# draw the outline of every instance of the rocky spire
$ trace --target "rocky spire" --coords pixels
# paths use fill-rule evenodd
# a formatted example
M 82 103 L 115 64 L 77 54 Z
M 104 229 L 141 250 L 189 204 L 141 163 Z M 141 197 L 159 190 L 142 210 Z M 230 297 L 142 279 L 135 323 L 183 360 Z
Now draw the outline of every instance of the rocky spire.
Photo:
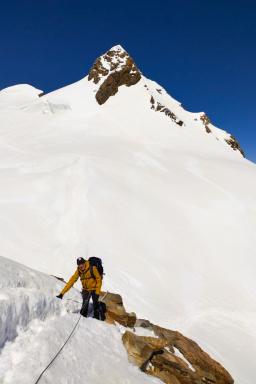
M 93 65 L 89 72 L 88 79 L 89 81 L 93 81 L 94 83 L 99 85 L 99 87 L 95 97 L 97 101 L 100 105 L 105 103 L 109 97 L 114 95 L 118 92 L 118 88 L 123 85 L 130 86 L 136 84 L 141 78 L 141 73 L 137 67 L 133 60 L 125 50 L 119 45 L 112 48 L 106 53 L 98 58 Z

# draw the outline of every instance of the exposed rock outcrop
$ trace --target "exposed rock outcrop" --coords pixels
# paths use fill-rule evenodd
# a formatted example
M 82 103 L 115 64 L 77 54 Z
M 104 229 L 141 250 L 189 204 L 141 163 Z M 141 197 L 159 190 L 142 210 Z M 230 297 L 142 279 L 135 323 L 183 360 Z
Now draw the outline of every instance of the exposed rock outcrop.
M 171 384 L 203 384 L 207 383 L 212 384 L 233 384 L 234 382 L 230 375 L 219 363 L 214 360 L 205 352 L 192 340 L 184 336 L 177 331 L 173 331 L 151 324 L 146 323 L 148 328 L 155 332 L 156 338 L 152 337 L 139 336 L 126 330 L 123 336 L 123 342 L 128 354 L 130 361 L 138 366 L 141 370 L 150 375 L 160 378 L 164 383 Z
M 213 359 L 199 347 L 197 343 L 178 332 L 163 328 L 143 319 L 136 319 L 135 313 L 127 313 L 124 307 L 121 295 L 109 293 L 105 297 L 105 293 L 100 293 L 107 308 L 106 321 L 112 324 L 116 322 L 126 327 L 133 328 L 134 332 L 128 331 L 123 334 L 122 339 L 127 352 L 129 361 L 137 366 L 144 372 L 149 375 L 157 377 L 165 383 L 170 384 L 233 384 L 234 382 L 231 376 L 224 367 Z M 152 332 L 153 336 L 137 336 L 136 330 L 144 328 Z
M 209 126 L 210 123 L 211 125 L 211 122 L 208 116 L 205 113 L 201 115 L 200 118 L 200 119 L 203 123 L 205 127 L 205 129 L 207 133 L 211 133 L 212 132 Z
M 245 156 L 244 152 L 239 143 L 233 135 L 229 135 L 229 138 L 225 140 L 228 145 L 230 145 L 233 150 L 237 150 L 241 153 L 244 158 Z M 210 119 L 205 113 L 200 116 L 200 119 L 204 125 L 207 133 L 211 133 L 212 132 L 209 126 L 211 123 Z
M 92 81 L 97 86 L 94 91 L 97 102 L 101 105 L 105 103 L 110 97 L 115 95 L 118 91 L 120 86 L 126 85 L 125 86 L 129 87 L 138 83 L 142 77 L 142 74 L 129 54 L 119 45 L 117 45 L 98 58 L 96 60 L 89 72 L 88 77 L 88 81 Z M 163 113 L 179 126 L 184 126 L 184 122 L 178 118 L 178 116 L 169 108 L 157 100 L 157 95 L 150 95 L 150 105 L 152 110 Z M 240 151 L 243 156 L 245 156 L 240 144 L 231 134 L 230 136 L 224 140 L 235 150 Z M 211 122 L 208 116 L 204 113 L 202 113 L 200 119 L 207 133 L 212 133 L 212 129 L 210 128 Z M 157 92 L 162 95 L 162 88 L 156 88 Z M 144 84 L 145 89 L 150 92 L 148 85 Z M 41 97 L 43 93 L 38 96 Z
M 226 143 L 231 146 L 233 150 L 239 150 L 243 157 L 245 157 L 245 154 L 239 143 L 233 135 L 232 136 L 231 134 L 229 139 L 225 139 Z
M 162 354 L 165 347 L 167 347 L 168 343 L 166 340 L 154 337 L 137 336 L 137 335 L 127 330 L 123 335 L 122 339 L 125 347 L 128 353 L 128 357 L 131 362 L 138 366 L 143 370 L 146 369 L 146 365 L 151 361 L 152 357 L 159 353 Z
M 173 331 L 154 325 L 153 328 L 155 334 L 160 338 L 162 338 L 168 342 L 168 346 L 174 348 L 178 349 L 179 351 L 189 363 L 190 368 L 188 372 L 188 377 L 191 377 L 191 383 L 193 378 L 197 383 L 212 383 L 221 384 L 228 383 L 232 384 L 234 381 L 230 375 L 219 363 L 214 360 L 205 352 L 192 340 L 184 336 L 180 333 L 176 331 Z M 192 367 L 194 368 L 194 373 L 191 368 Z M 185 382 L 187 381 L 181 381 L 181 383 Z M 159 362 L 161 367 L 161 360 L 160 362 Z M 156 361 L 156 366 L 158 363 Z
M 155 102 L 155 100 L 152 95 L 150 99 L 151 106 L 151 109 L 155 110 L 157 112 L 162 112 L 167 116 L 173 120 L 177 125 L 181 126 L 185 123 L 179 119 L 177 117 L 171 110 L 160 103 L 159 102 Z
M 107 310 L 106 315 L 106 321 L 111 324 L 114 324 L 115 322 L 119 323 L 124 326 L 127 327 L 133 328 L 136 322 L 136 314 L 132 312 L 133 313 L 128 313 L 125 309 L 125 308 L 123 304 L 122 298 L 120 295 L 111 293 L 108 292 L 106 296 L 104 292 L 101 293 L 101 297 L 102 299 L 105 295 L 104 301 L 106 305 Z
M 105 54 L 101 56 L 97 59 L 92 67 L 89 72 L 88 80 L 92 81 L 96 84 L 100 84 L 95 96 L 97 101 L 101 105 L 107 101 L 109 97 L 114 95 L 118 92 L 118 88 L 123 85 L 131 86 L 137 83 L 141 78 L 141 74 L 139 70 L 133 60 L 125 50 L 120 46 L 116 46 L 111 49 Z

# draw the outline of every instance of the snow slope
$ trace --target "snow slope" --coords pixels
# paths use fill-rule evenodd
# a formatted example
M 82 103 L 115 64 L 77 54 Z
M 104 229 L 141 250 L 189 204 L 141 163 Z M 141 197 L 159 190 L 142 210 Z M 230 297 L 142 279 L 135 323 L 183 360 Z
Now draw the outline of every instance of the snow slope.
M 118 93 L 101 106 L 95 100 L 97 85 L 85 78 L 76 83 L 39 98 L 38 91 L 23 85 L 14 87 L 19 90 L 19 103 L 11 97 L 7 101 L 7 93 L 13 93 L 12 87 L 0 93 L 0 213 L 0 254 L 44 272 L 68 278 L 74 270 L 76 257 L 96 255 L 103 258 L 106 271 L 104 288 L 121 293 L 128 309 L 135 310 L 140 317 L 146 317 L 161 325 L 177 329 L 197 341 L 229 370 L 239 384 L 251 384 L 255 375 L 252 356 L 256 354 L 256 286 L 255 282 L 256 166 L 231 149 L 224 139 L 230 137 L 227 133 L 211 125 L 212 133 L 207 133 L 199 115 L 187 112 L 157 84 L 144 77 L 133 87 L 120 87 Z M 151 109 L 151 96 L 169 108 L 184 124 L 180 126 L 162 112 Z
M 55 355 L 69 335 L 77 321 L 79 316 L 79 305 L 70 301 L 56 299 L 54 295 L 56 291 L 60 289 L 63 284 L 54 278 L 38 272 L 0 256 L 1 289 L 0 302 L 0 325 L 1 329 L 0 366 L 0 380 L 2 384 L 16 383 L 23 384 L 34 383 L 44 369 Z M 139 383 L 160 383 L 160 381 L 147 376 L 129 363 L 127 355 L 122 343 L 122 330 L 116 327 L 90 318 L 86 319 L 82 317 L 74 334 L 61 353 L 40 380 L 40 383 L 54 383 L 58 377 L 58 382 L 65 384 L 76 384 L 82 381 L 88 383 L 101 383 L 104 376 L 104 383 L 116 384 L 121 382 L 126 384 Z M 81 295 L 74 289 L 67 296 L 81 302 Z M 140 328 L 136 331 L 140 334 Z

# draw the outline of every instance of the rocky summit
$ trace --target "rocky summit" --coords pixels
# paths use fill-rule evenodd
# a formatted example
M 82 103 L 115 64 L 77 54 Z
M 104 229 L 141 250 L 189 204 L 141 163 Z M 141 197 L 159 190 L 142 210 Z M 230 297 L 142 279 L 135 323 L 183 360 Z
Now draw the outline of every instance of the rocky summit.
M 136 84 L 141 78 L 141 74 L 130 55 L 119 45 L 112 48 L 106 53 L 98 58 L 97 59 L 92 67 L 89 72 L 88 80 L 100 85 L 95 97 L 97 101 L 100 105 L 105 103 L 109 97 L 114 95 L 118 92 L 118 88 L 123 85 L 130 86 Z
M 165 91 L 160 87 L 155 89 L 153 94 L 141 72 L 136 65 L 133 59 L 121 45 L 118 45 L 113 47 L 104 54 L 98 57 L 89 72 L 87 79 L 99 87 L 95 90 L 95 97 L 99 105 L 106 103 L 109 98 L 117 93 L 120 87 L 124 85 L 129 87 L 138 83 L 141 79 L 144 83 L 144 87 L 148 95 L 149 107 L 154 111 L 163 113 L 179 126 L 184 126 L 186 125 L 182 119 L 176 115 L 173 109 L 171 109 L 164 104 L 161 96 Z M 224 141 L 234 150 L 238 150 L 244 157 L 244 152 L 238 142 L 233 135 L 229 135 Z M 207 133 L 212 133 L 212 129 L 210 128 L 211 122 L 208 116 L 204 113 L 202 113 L 199 118 Z

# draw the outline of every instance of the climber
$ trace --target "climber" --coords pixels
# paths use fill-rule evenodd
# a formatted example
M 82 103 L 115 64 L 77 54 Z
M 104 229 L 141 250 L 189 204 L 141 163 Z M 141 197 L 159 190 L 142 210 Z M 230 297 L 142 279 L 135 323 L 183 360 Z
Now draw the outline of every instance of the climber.
M 78 279 L 80 277 L 83 289 L 82 292 L 83 303 L 80 312 L 81 316 L 87 317 L 90 298 L 92 297 L 93 302 L 94 318 L 99 319 L 99 303 L 98 301 L 102 283 L 102 277 L 98 269 L 90 260 L 84 260 L 81 256 L 77 260 L 77 268 L 75 272 L 63 289 L 60 294 L 55 297 L 62 299 L 64 295 L 74 284 Z M 96 259 L 95 257 L 90 259 Z

